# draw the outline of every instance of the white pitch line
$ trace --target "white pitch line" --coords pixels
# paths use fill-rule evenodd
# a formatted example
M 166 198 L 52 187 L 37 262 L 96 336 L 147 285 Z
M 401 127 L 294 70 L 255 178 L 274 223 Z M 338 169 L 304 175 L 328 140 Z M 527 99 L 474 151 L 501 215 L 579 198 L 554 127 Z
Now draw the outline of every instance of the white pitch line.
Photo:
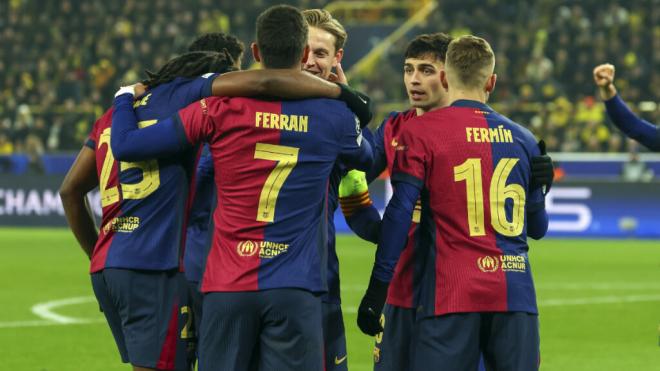
M 48 320 L 16 321 L 6 322 L 0 322 L 0 329 L 7 328 L 18 328 L 33 327 L 56 326 L 79 325 L 102 323 L 106 321 L 103 319 L 99 319 L 97 320 L 82 320 L 76 323 L 61 323 L 55 322 Z
M 35 304 L 31 309 L 32 313 L 43 319 L 62 324 L 67 324 L 84 323 L 88 321 L 87 319 L 82 319 L 64 316 L 53 312 L 52 309 L 63 306 L 88 303 L 97 301 L 94 297 L 90 296 L 84 297 L 76 297 Z
M 32 313 L 41 318 L 40 320 L 32 320 L 16 321 L 0 322 L 0 328 L 10 328 L 33 327 L 80 324 L 91 324 L 105 322 L 101 318 L 95 319 L 77 318 L 65 316 L 56 313 L 52 310 L 59 307 L 94 302 L 97 300 L 92 296 L 85 297 L 75 297 L 35 304 L 31 309 Z

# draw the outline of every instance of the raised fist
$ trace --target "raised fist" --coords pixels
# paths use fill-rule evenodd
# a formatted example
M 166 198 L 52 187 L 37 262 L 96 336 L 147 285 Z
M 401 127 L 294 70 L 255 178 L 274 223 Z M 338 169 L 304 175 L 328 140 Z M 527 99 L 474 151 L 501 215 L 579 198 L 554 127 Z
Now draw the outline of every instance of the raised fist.
M 599 89 L 600 95 L 603 100 L 609 100 L 617 94 L 616 88 L 615 88 L 613 83 L 615 75 L 615 66 L 611 64 L 602 64 L 595 67 L 593 71 L 594 80 Z

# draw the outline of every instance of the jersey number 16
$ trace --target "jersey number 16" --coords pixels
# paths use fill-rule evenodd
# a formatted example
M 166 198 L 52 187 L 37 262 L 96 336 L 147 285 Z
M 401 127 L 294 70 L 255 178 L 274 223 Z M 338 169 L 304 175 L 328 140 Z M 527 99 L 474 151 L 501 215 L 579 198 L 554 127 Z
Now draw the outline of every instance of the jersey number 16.
M 505 236 L 518 236 L 523 232 L 526 195 L 524 188 L 518 183 L 505 184 L 512 170 L 519 160 L 518 158 L 502 158 L 498 163 L 492 176 L 489 192 L 491 224 L 495 231 Z M 482 183 L 482 170 L 480 158 L 469 158 L 463 163 L 454 167 L 454 182 L 466 181 L 466 187 L 468 223 L 470 236 L 486 236 L 484 225 L 484 201 Z M 512 221 L 508 221 L 505 207 L 507 199 L 511 199 L 513 203 Z

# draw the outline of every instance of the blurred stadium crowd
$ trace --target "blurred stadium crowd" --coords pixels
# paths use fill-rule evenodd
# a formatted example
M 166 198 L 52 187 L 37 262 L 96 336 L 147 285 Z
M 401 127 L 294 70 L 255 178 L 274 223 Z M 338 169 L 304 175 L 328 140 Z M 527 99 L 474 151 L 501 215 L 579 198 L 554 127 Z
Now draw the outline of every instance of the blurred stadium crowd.
M 143 77 L 145 69 L 155 69 L 176 53 L 182 52 L 194 37 L 205 32 L 229 31 L 247 44 L 253 39 L 255 17 L 264 8 L 283 1 L 261 0 L 226 1 L 202 0 L 170 1 L 166 0 L 111 2 L 96 0 L 67 0 L 61 1 L 9 0 L 0 3 L 0 155 L 19 153 L 37 156 L 45 152 L 78 150 L 95 120 L 111 102 L 112 94 L 120 84 L 137 81 Z M 443 31 L 455 35 L 472 33 L 490 40 L 497 55 L 498 86 L 491 101 L 495 107 L 515 120 L 527 125 L 539 136 L 545 138 L 551 151 L 616 152 L 627 150 L 627 143 L 608 123 L 603 106 L 597 100 L 591 72 L 596 63 L 609 62 L 618 66 L 616 82 L 624 99 L 634 104 L 660 96 L 660 8 L 654 0 L 613 1 L 609 0 L 557 1 L 441 0 L 429 18 L 408 34 Z M 371 95 L 382 112 L 406 107 L 406 96 L 402 80 L 403 51 L 409 38 L 404 37 L 394 43 L 369 73 L 352 77 L 351 82 Z M 660 108 L 650 102 L 640 114 L 653 122 L 660 122 Z M 329 1 L 302 0 L 287 2 L 302 8 L 324 7 Z M 336 16 L 346 24 L 350 39 L 366 36 L 351 32 L 351 20 Z M 363 15 L 367 22 L 377 23 L 383 17 Z M 397 21 L 402 24 L 409 13 L 403 12 Z M 244 58 L 244 67 L 249 66 L 249 58 Z
M 547 141 L 549 151 L 576 152 L 625 151 L 627 143 L 608 122 L 602 104 L 594 99 L 596 91 L 592 78 L 592 69 L 599 63 L 609 62 L 617 66 L 617 84 L 624 99 L 635 102 L 660 98 L 660 8 L 657 2 L 644 0 L 618 1 L 598 0 L 574 1 L 494 1 L 444 0 L 419 31 L 424 32 L 444 31 L 456 35 L 472 33 L 489 40 L 496 54 L 497 86 L 490 104 L 517 122 L 528 125 L 533 132 Z M 405 94 L 400 73 L 406 40 L 401 40 L 389 51 L 387 67 L 376 72 L 366 83 L 366 90 L 374 97 L 388 101 L 404 100 Z M 660 123 L 660 108 L 652 107 L 648 112 L 641 112 L 642 117 Z M 392 75 L 398 78 L 382 79 L 382 74 Z

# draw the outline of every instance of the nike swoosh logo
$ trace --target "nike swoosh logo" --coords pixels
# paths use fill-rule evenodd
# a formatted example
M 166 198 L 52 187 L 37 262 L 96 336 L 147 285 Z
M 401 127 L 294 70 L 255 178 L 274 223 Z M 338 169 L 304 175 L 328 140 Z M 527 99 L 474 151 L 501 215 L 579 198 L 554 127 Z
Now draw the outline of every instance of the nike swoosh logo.
M 341 358 L 335 357 L 335 361 L 334 359 L 335 365 L 338 365 L 342 363 L 347 359 L 347 355 L 345 355 L 345 356 Z

